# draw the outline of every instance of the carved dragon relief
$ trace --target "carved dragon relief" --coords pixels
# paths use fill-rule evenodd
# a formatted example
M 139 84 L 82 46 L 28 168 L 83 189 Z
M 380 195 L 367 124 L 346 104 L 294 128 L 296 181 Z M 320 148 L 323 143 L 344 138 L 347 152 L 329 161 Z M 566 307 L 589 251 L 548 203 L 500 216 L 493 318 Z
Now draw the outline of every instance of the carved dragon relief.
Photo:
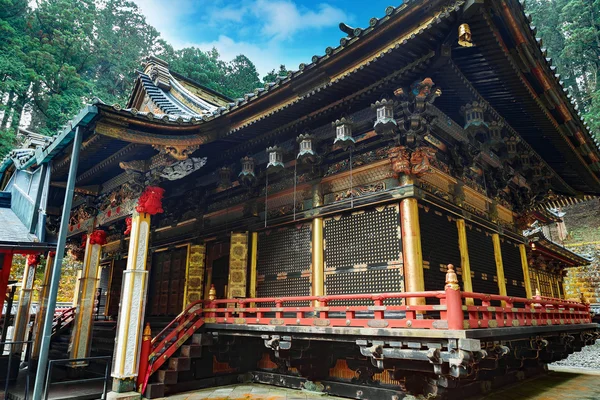
M 149 185 L 156 185 L 162 178 L 171 181 L 181 179 L 203 167 L 207 161 L 207 157 L 190 157 L 193 152 L 199 148 L 199 145 L 185 146 L 159 146 L 155 145 L 154 148 L 159 150 L 160 154 L 147 161 L 143 160 L 137 160 L 126 162 L 120 162 L 119 165 L 126 173 L 131 175 L 132 180 L 130 181 L 133 186 L 138 186 L 143 187 Z

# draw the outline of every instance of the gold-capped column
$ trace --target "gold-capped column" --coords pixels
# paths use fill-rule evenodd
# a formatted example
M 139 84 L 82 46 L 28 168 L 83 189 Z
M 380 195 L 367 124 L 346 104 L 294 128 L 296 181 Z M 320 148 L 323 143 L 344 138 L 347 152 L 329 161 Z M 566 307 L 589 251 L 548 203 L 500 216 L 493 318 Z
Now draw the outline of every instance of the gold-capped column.
M 534 296 L 533 295 L 531 284 L 531 276 L 530 276 L 528 263 L 525 245 L 520 243 L 519 248 L 521 260 L 526 292 L 526 297 L 530 299 Z
M 420 292 L 424 291 L 424 278 L 421 239 L 418 209 L 418 203 L 416 198 L 407 198 L 400 202 L 402 239 L 405 289 L 406 292 Z M 413 298 L 406 301 L 410 305 L 425 305 L 425 298 Z
M 46 314 L 49 294 L 48 289 L 49 291 L 50 280 L 54 263 L 55 251 L 48 252 L 46 259 L 46 263 L 44 279 L 39 291 L 39 305 L 35 320 L 34 331 L 34 342 L 31 357 L 33 360 L 37 360 L 39 353 L 41 342 L 43 322 Z
M 465 220 L 461 219 L 457 219 L 457 224 L 459 248 L 461 259 L 461 267 L 462 273 L 463 287 L 465 292 L 473 292 L 472 280 L 468 247 L 466 232 L 466 227 Z M 466 302 L 467 305 L 474 305 L 473 299 L 467 297 Z
M 36 268 L 39 262 L 39 255 L 28 255 L 23 277 L 21 290 L 19 294 L 19 300 L 14 328 L 12 341 L 17 342 L 25 341 L 28 325 L 30 318 L 31 297 Z M 14 354 L 20 354 L 23 347 L 22 345 L 13 345 L 11 349 Z
M 203 299 L 203 291 L 206 254 L 206 246 L 203 244 L 195 244 L 193 245 L 188 245 L 188 256 L 186 272 L 186 277 L 184 293 L 184 309 L 190 304 Z
M 499 234 L 492 234 L 493 245 L 494 249 L 494 254 L 496 266 L 496 273 L 498 281 L 499 293 L 502 297 L 507 295 L 506 286 L 506 282 L 504 272 L 503 262 L 501 248 L 500 239 Z
M 119 311 L 113 362 L 111 375 L 114 379 L 112 389 L 116 392 L 126 392 L 133 391 L 135 387 L 135 381 L 138 374 L 139 343 L 141 343 L 143 324 L 143 318 L 146 300 L 148 273 L 146 269 L 150 230 L 150 214 L 139 214 L 134 212 L 132 219 L 131 232 L 126 269 L 123 273 L 121 300 Z
M 252 232 L 251 237 L 251 256 L 250 269 L 251 267 L 250 274 L 250 279 L 249 298 L 256 298 L 257 282 L 257 272 L 258 250 L 258 232 Z
M 312 296 L 322 296 L 325 294 L 324 285 L 324 236 L 323 232 L 324 222 L 322 217 L 317 217 L 312 220 L 312 292 Z M 317 306 L 319 302 L 315 302 L 315 306 Z
M 227 298 L 245 298 L 247 293 L 246 286 L 248 255 L 248 232 L 238 233 L 231 232 L 230 250 L 229 271 L 227 294 Z
M 102 247 L 106 242 L 106 232 L 101 230 L 97 230 L 87 236 L 82 274 L 80 279 L 78 301 L 74 323 L 71 335 L 69 353 L 71 359 L 84 358 L 89 356 L 93 322 L 94 303 L 96 296 L 98 283 L 101 270 L 100 263 Z M 88 363 L 75 363 L 71 366 L 84 366 Z

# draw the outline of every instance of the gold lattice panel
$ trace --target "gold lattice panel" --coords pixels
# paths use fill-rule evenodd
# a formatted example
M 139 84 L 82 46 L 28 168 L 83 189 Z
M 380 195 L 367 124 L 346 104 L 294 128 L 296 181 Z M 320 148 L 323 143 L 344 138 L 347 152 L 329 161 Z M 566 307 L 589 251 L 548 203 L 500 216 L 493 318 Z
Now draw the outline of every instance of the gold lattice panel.
M 248 250 L 248 233 L 235 233 L 231 232 L 230 256 L 228 286 L 228 298 L 246 297 L 246 280 L 247 272 Z
M 203 291 L 206 247 L 203 243 L 199 245 L 194 245 L 190 246 L 189 255 L 188 268 L 187 272 L 185 294 L 186 292 L 185 305 L 186 305 L 202 299 Z

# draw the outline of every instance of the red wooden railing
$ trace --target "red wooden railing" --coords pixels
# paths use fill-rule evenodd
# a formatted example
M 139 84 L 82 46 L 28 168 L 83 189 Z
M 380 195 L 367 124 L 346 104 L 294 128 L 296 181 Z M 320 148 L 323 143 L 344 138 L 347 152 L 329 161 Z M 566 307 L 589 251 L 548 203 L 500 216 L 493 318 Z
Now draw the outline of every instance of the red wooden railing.
M 60 313 L 55 313 L 53 320 L 52 327 L 52 331 L 51 336 L 54 336 L 59 333 L 74 321 L 75 315 L 76 307 L 73 307 L 62 310 Z
M 144 393 L 146 387 L 150 376 L 162 366 L 188 339 L 194 332 L 204 324 L 202 317 L 202 309 L 203 301 L 197 301 L 187 306 L 185 310 L 181 313 L 156 336 L 152 339 L 149 348 L 149 354 L 140 354 L 141 358 L 147 357 L 148 363 L 143 362 L 139 365 L 147 365 L 145 372 L 140 370 L 138 376 L 137 383 L 140 393 Z
M 195 331 L 205 323 L 256 326 L 299 326 L 395 329 L 427 329 L 450 330 L 498 328 L 521 326 L 563 325 L 591 323 L 589 305 L 572 301 L 536 296 L 532 299 L 460 291 L 453 267 L 449 266 L 445 291 L 439 291 L 372 294 L 357 294 L 322 296 L 304 296 L 269 298 L 227 299 L 208 301 L 199 301 L 191 304 L 151 341 L 149 354 L 141 354 L 148 359 L 147 371 L 141 371 L 138 379 L 139 391 L 143 394 L 149 378 L 159 368 L 179 349 Z M 408 299 L 437 299 L 438 304 L 420 305 L 410 305 Z M 359 301 L 368 305 L 350 305 Z M 301 303 L 318 305 L 297 306 Z M 502 306 L 492 306 L 493 301 Z

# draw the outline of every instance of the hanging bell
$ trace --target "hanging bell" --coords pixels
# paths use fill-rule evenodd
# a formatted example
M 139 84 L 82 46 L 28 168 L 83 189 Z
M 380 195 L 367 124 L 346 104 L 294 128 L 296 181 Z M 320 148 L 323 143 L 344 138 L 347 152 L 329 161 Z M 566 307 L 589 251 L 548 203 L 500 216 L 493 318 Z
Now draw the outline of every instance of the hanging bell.
M 271 147 L 267 148 L 267 152 L 269 157 L 269 161 L 266 168 L 268 172 L 278 172 L 284 168 L 283 157 L 283 149 L 276 145 Z
M 297 160 L 302 163 L 309 164 L 315 164 L 319 162 L 319 157 L 314 148 L 315 144 L 315 136 L 309 133 L 305 133 L 298 136 L 297 141 L 300 147 L 299 152 L 297 156 Z
M 373 127 L 376 133 L 386 135 L 391 135 L 396 132 L 397 124 L 396 120 L 394 118 L 394 111 L 395 101 L 384 99 L 378 101 L 371 105 L 372 108 L 376 109 L 377 116 Z
M 225 190 L 232 186 L 231 179 L 231 168 L 226 166 L 219 169 L 218 175 L 219 174 L 218 190 Z
M 251 157 L 247 156 L 241 159 L 242 166 L 242 170 L 238 175 L 238 179 L 240 183 L 247 187 L 251 187 L 256 183 L 255 166 L 255 160 Z
M 471 30 L 469 25 L 465 23 L 459 26 L 458 35 L 458 44 L 463 47 L 473 47 Z
M 355 140 L 352 136 L 352 121 L 344 117 L 332 123 L 336 130 L 336 137 L 334 141 L 334 145 L 338 145 L 345 150 L 351 147 L 355 144 Z

